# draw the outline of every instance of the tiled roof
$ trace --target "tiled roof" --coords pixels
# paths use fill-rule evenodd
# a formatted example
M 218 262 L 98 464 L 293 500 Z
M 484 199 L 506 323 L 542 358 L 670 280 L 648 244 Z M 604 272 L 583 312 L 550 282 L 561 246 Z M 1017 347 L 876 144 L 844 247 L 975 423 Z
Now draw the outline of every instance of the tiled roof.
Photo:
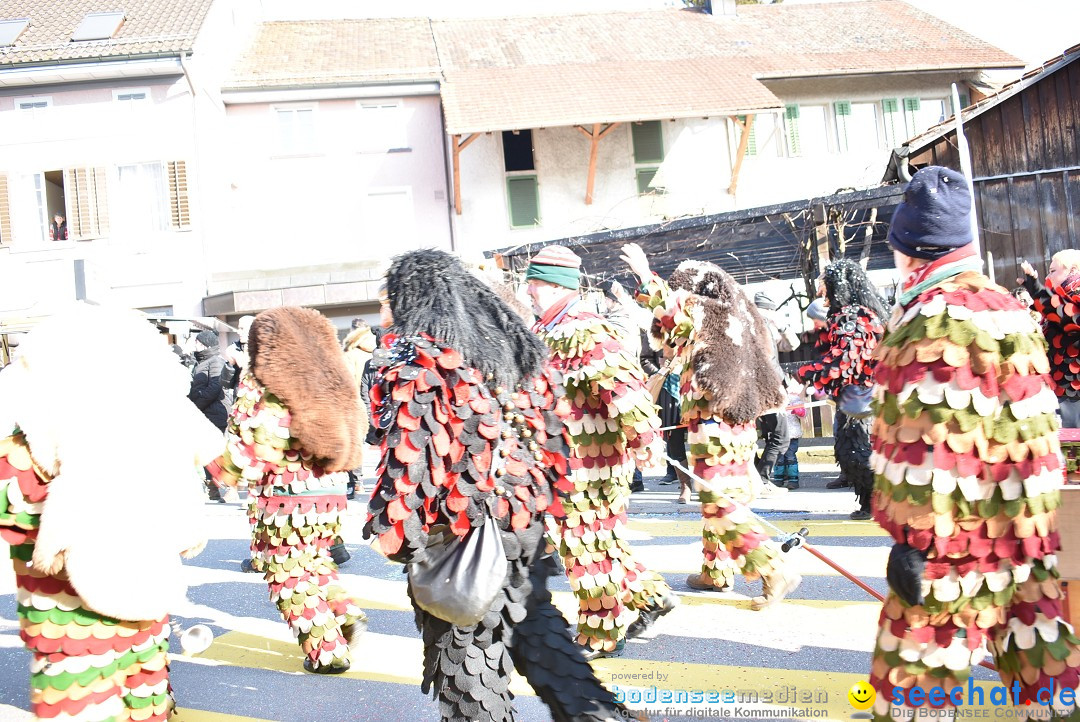
M 588 65 L 448 70 L 442 92 L 447 132 L 451 134 L 645 120 L 710 116 L 779 107 L 780 102 L 768 89 L 739 69 L 738 64 L 714 58 L 703 58 L 692 62 L 669 60 L 634 63 L 603 62 Z
M 870 0 L 863 2 L 755 5 L 739 6 L 737 17 L 721 19 L 728 49 L 735 44 L 738 56 L 747 58 L 754 65 L 757 77 L 767 78 L 776 77 L 898 72 L 940 69 L 1023 67 L 1023 61 L 933 16 L 899 0 Z
M 758 80 L 779 77 L 915 71 L 929 69 L 1019 67 L 1023 62 L 899 0 L 871 0 L 861 2 L 796 5 L 781 4 L 740 6 L 735 16 L 713 16 L 683 9 L 553 16 L 433 21 L 432 25 L 446 82 L 443 91 L 447 131 L 458 133 L 610 121 L 718 115 L 747 110 L 779 107 L 780 103 Z
M 435 80 L 440 78 L 438 59 L 428 18 L 410 18 L 406 19 L 387 19 L 267 22 L 261 25 L 252 44 L 244 51 L 225 86 L 231 89 L 260 88 Z
M 261 88 L 440 80 L 447 130 L 452 134 L 610 122 L 721 115 L 782 107 L 775 95 L 761 82 L 767 78 L 1023 66 L 1023 62 L 899 0 L 870 0 L 828 4 L 740 6 L 736 16 L 712 16 L 696 11 L 668 9 L 646 11 L 474 19 L 384 19 L 264 23 L 227 84 L 231 88 Z
M 0 20 L 29 18 L 29 25 L 12 46 L 0 47 L 0 67 L 127 56 L 174 54 L 190 50 L 213 0 L 5 0 L 0 7 Z M 72 33 L 88 13 L 125 12 L 125 20 L 112 39 L 71 42 Z
M 442 93 L 448 133 L 454 134 L 493 130 L 730 114 L 738 111 L 780 107 L 780 101 L 752 76 L 751 69 L 738 59 L 710 51 L 720 19 L 693 12 L 660 10 L 639 12 L 467 20 L 433 21 L 433 29 L 446 80 Z

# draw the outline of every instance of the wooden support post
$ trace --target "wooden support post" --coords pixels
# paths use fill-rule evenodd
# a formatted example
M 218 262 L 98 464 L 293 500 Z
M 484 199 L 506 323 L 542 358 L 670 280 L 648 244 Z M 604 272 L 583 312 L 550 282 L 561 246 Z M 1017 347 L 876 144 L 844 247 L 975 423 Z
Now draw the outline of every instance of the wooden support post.
M 585 201 L 585 205 L 591 205 L 593 201 L 593 196 L 598 149 L 600 128 L 599 124 L 593 124 L 590 136 L 590 153 L 587 182 Z
M 591 132 L 580 125 L 574 127 L 590 139 L 590 154 L 585 201 L 585 205 L 591 205 L 593 201 L 595 182 L 595 176 L 598 154 L 598 149 L 599 141 L 609 134 L 620 123 L 615 123 L 609 124 L 602 132 L 600 129 L 600 123 L 592 124 Z
M 741 128 L 741 132 L 728 193 L 734 195 L 736 191 L 742 164 L 748 147 L 750 133 L 752 129 L 755 115 L 751 114 L 746 116 L 745 122 L 733 116 L 731 118 L 737 126 Z
M 453 188 L 454 198 L 454 205 L 457 216 L 462 214 L 462 206 L 460 182 L 460 152 L 476 139 L 481 134 L 477 133 L 473 133 L 467 137 L 464 141 L 460 141 L 460 135 L 452 135 L 451 139 L 452 143 Z
M 828 209 L 823 205 L 819 205 L 814 208 L 814 221 L 815 225 L 814 229 L 816 242 L 816 252 L 818 271 L 819 276 L 825 268 L 831 261 L 829 238 L 829 224 Z

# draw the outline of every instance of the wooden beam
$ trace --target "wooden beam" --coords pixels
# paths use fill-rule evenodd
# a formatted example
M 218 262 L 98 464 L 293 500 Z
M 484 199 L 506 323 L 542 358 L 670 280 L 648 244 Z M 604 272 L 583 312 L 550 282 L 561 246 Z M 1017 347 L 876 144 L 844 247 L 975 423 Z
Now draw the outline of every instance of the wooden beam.
M 594 124 L 590 138 L 590 154 L 585 201 L 585 205 L 591 205 L 593 201 L 593 197 L 596 167 L 598 152 L 598 146 L 600 138 L 600 124 Z
M 481 134 L 477 133 L 473 133 L 467 137 L 464 141 L 460 141 L 461 135 L 452 135 L 452 157 L 453 179 L 454 206 L 457 216 L 462 214 L 461 186 L 460 181 L 460 152 L 475 140 Z
M 748 146 L 750 133 L 752 129 L 755 116 L 751 114 L 746 116 L 745 122 L 739 121 L 737 117 L 732 117 L 736 124 L 741 127 L 741 133 L 730 184 L 727 192 L 732 195 L 735 194 L 744 157 Z
M 595 176 L 598 153 L 598 149 L 599 141 L 610 133 L 620 123 L 611 123 L 601 131 L 601 124 L 597 123 L 592 125 L 592 129 L 590 132 L 580 125 L 574 127 L 590 139 L 590 154 L 585 201 L 585 205 L 591 205 L 593 201 L 595 181 Z

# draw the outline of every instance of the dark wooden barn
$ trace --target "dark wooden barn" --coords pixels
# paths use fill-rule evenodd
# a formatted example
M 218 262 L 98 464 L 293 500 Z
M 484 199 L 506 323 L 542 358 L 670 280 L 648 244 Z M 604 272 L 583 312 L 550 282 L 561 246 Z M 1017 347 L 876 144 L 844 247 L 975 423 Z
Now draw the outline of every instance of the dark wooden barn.
M 993 253 L 996 281 L 1007 286 L 1013 285 L 1021 262 L 1027 259 L 1044 274 L 1055 251 L 1080 247 L 1080 102 L 1080 44 L 961 112 L 964 130 L 969 143 L 982 251 Z M 954 122 L 952 118 L 910 141 L 895 154 L 883 181 L 894 182 L 901 180 L 904 158 L 911 172 L 926 165 L 942 165 L 960 170 Z

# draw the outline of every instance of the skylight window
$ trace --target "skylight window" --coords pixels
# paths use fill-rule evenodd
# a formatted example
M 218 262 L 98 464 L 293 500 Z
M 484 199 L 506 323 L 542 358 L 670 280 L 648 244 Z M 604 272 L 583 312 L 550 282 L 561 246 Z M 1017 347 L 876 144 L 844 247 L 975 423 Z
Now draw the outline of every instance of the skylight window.
M 13 45 L 18 38 L 27 27 L 29 23 L 29 19 L 15 19 L 13 20 L 0 20 L 0 46 L 8 46 Z
M 122 25 L 125 16 L 123 12 L 110 12 L 108 13 L 93 13 L 87 14 L 72 35 L 71 41 L 83 41 L 100 40 L 112 38 Z

